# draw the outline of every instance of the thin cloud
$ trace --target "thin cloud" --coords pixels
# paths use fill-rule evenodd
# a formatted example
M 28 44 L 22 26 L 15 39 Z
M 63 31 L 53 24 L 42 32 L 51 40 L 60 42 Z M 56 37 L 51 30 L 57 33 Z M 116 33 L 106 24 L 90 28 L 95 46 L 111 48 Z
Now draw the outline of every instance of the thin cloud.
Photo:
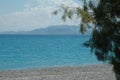
M 63 4 L 69 6 L 75 6 L 75 7 L 79 5 L 72 0 L 41 0 L 43 1 L 39 0 L 35 0 L 30 2 L 29 0 L 28 0 L 26 4 L 25 3 L 23 11 L 19 12 L 14 12 L 6 14 L 7 15 L 0 16 L 0 27 L 1 25 L 0 30 L 3 31 L 10 31 L 8 30 L 12 31 L 10 30 L 14 31 L 27 30 L 31 30 L 37 28 L 42 28 L 46 27 L 50 25 L 54 25 L 67 24 L 73 24 L 73 25 L 77 23 L 77 20 L 70 21 L 70 20 L 67 22 L 66 23 L 64 22 L 60 19 L 60 15 L 56 16 L 52 15 L 52 12 L 58 8 L 59 8 L 61 4 Z

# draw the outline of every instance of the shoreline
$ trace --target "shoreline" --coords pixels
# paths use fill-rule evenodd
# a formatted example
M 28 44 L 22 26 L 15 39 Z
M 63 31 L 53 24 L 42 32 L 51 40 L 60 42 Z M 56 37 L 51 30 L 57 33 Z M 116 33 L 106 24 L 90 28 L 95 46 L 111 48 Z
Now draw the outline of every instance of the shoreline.
M 108 64 L 99 64 L 97 65 L 91 65 L 77 66 L 73 67 L 75 66 L 58 67 L 42 68 L 28 69 L 18 70 L 14 70 L 0 71 L 0 80 L 115 80 L 115 76 L 112 70 L 112 66 Z
M 23 71 L 21 70 L 27 70 L 40 69 L 46 69 L 53 68 L 57 68 L 70 67 L 82 67 L 89 66 L 102 65 L 110 65 L 106 63 L 94 63 L 92 64 L 87 64 L 75 65 L 71 65 L 65 66 L 67 65 L 59 66 L 55 66 L 43 67 L 37 67 L 25 68 L 27 67 L 23 68 L 18 68 L 12 69 L 14 68 L 6 69 L 1 69 L 0 72 L 3 71 L 21 71 L 19 70 Z

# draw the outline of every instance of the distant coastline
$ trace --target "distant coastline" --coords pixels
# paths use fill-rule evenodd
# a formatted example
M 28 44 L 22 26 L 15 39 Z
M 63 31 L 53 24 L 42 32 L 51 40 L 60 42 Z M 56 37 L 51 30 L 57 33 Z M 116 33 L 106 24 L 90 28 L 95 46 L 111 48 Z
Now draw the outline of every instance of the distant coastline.
M 10 35 L 82 35 L 79 31 L 79 26 L 71 25 L 56 25 L 52 26 L 48 26 L 47 28 L 43 28 L 37 29 L 30 31 L 12 31 L 0 32 L 0 35 L 5 35 L 3 34 Z M 84 34 L 85 35 L 89 35 L 90 31 L 89 31 Z

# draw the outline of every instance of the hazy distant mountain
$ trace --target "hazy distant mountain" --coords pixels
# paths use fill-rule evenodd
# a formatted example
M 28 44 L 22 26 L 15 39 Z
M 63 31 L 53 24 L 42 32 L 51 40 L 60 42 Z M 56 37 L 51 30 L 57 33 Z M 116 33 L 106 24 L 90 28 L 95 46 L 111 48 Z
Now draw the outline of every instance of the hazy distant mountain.
M 59 25 L 55 26 L 50 26 L 46 28 L 38 29 L 33 30 L 28 33 L 33 34 L 45 34 L 58 35 L 71 34 L 80 34 L 79 31 L 79 27 L 78 26 L 74 26 L 62 25 Z
M 8 32 L 4 32 L 0 33 L 1 34 L 33 34 L 46 35 L 80 35 L 79 31 L 79 27 L 78 26 L 70 25 L 53 25 L 55 26 L 50 26 L 46 28 L 34 29 L 36 30 L 28 31 L 22 31 L 16 32 L 12 31 Z

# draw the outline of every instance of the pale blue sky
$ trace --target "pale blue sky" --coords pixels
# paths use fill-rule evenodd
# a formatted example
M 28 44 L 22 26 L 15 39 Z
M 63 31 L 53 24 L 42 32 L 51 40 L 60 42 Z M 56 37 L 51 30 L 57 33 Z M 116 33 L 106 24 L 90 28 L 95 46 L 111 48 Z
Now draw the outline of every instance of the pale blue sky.
M 25 2 L 27 1 L 25 0 L 0 0 L 0 15 L 6 14 L 12 12 L 19 11 L 23 10 Z
M 51 14 L 54 10 L 58 9 L 61 4 L 67 5 L 70 6 L 79 6 L 77 1 L 79 0 L 0 0 L 0 32 L 7 31 L 20 31 L 25 30 L 23 31 L 32 30 L 38 28 L 44 28 L 50 25 L 58 25 L 65 24 L 72 25 L 76 25 L 80 24 L 78 23 L 79 21 L 75 19 L 71 20 L 73 21 L 68 20 L 67 22 L 63 22 L 60 18 L 60 15 L 56 16 Z

